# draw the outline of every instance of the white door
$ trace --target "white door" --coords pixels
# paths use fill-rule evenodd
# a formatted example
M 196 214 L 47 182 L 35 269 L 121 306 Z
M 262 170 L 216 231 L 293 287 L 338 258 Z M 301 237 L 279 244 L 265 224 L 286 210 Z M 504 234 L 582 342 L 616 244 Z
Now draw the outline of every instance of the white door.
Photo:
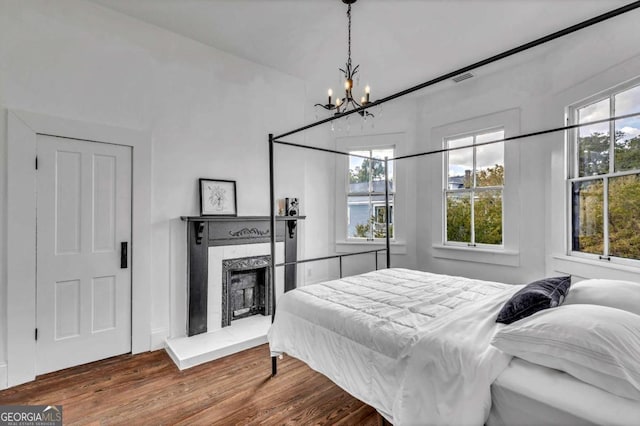
M 131 147 L 38 135 L 37 146 L 37 357 L 36 373 L 41 374 L 125 353 L 131 352 L 131 277 L 130 268 L 131 204 Z

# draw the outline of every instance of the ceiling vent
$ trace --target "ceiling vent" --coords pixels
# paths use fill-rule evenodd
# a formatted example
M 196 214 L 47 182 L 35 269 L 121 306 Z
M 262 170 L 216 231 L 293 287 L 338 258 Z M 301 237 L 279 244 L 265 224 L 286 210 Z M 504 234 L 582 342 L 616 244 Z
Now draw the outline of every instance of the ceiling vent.
M 459 83 L 463 81 L 471 78 L 475 76 L 472 73 L 468 72 L 456 76 L 452 78 L 452 81 L 456 82 L 454 83 Z

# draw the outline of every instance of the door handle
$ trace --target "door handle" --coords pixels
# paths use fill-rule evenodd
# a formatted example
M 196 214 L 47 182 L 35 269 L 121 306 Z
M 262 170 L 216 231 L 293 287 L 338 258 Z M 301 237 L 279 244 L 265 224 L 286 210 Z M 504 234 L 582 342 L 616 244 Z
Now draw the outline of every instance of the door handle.
M 121 261 L 120 268 L 125 270 L 128 266 L 128 242 L 121 242 Z

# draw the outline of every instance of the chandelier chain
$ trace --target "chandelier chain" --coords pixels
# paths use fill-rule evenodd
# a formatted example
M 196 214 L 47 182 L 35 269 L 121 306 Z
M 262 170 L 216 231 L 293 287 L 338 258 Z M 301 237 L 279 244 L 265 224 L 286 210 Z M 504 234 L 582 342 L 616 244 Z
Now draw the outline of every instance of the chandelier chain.
M 351 4 L 350 5 L 349 3 L 347 12 L 348 22 L 348 63 L 351 64 Z

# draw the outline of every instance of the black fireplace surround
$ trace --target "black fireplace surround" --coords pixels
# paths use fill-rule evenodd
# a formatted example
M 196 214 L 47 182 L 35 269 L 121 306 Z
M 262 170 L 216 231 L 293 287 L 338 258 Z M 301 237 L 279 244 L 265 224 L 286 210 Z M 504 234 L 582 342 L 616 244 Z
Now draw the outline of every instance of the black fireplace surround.
M 188 302 L 187 325 L 187 335 L 191 336 L 207 332 L 208 272 L 208 248 L 215 246 L 263 243 L 270 243 L 269 216 L 233 217 L 199 216 L 184 217 L 180 218 L 187 222 L 187 261 L 188 267 L 187 280 Z M 275 287 L 275 283 L 271 283 L 269 270 L 271 263 L 270 256 L 258 256 L 253 258 L 227 259 L 223 260 L 223 281 L 238 281 L 230 275 L 242 275 L 243 271 L 254 270 L 261 275 L 260 269 L 265 269 L 264 278 L 257 277 L 250 278 L 257 280 L 257 285 L 249 284 L 239 284 L 236 295 L 235 304 L 229 293 L 223 293 L 222 326 L 230 325 L 231 320 L 257 313 L 270 316 L 273 308 L 270 295 Z M 296 227 L 297 221 L 306 218 L 302 216 L 277 216 L 276 221 L 276 242 L 284 242 L 284 262 L 293 262 L 297 261 L 297 236 Z M 296 288 L 296 265 L 284 266 L 284 292 Z M 245 302 L 241 309 L 232 309 L 240 303 L 240 290 Z M 254 287 L 258 290 L 248 290 Z

